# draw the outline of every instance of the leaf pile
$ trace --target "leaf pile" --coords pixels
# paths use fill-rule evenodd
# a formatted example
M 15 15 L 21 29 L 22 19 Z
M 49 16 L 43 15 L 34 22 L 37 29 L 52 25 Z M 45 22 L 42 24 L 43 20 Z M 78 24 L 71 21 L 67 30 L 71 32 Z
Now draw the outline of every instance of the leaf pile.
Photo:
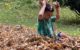
M 38 35 L 36 30 L 25 26 L 18 25 L 14 26 L 6 25 L 0 25 L 0 50 L 75 50 L 73 49 L 78 50 L 80 50 L 80 37 L 75 37 L 74 41 L 72 42 L 69 41 L 64 43 L 63 45 L 61 42 L 53 42 L 55 41 L 51 38 Z

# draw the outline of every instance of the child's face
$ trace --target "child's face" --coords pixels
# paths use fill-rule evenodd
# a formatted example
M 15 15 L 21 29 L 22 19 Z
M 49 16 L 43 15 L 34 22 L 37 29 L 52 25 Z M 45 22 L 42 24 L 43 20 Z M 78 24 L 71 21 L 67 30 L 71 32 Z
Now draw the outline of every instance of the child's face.
M 45 19 L 49 19 L 53 14 L 53 12 L 48 12 L 50 11 L 44 13 L 44 17 Z

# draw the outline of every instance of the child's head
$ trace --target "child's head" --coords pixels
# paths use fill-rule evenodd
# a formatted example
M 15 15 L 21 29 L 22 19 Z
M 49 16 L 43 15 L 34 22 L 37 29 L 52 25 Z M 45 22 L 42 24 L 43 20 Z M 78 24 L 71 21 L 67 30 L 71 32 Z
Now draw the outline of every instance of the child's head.
M 51 5 L 47 3 L 46 5 L 44 14 L 46 19 L 48 19 L 52 16 L 54 11 L 53 7 L 51 7 Z
M 52 15 L 54 10 L 52 6 L 48 3 L 48 0 L 46 0 L 46 5 L 44 15 L 46 19 L 49 19 Z M 42 6 L 43 3 L 42 4 L 43 1 L 44 0 L 39 0 L 39 3 L 42 8 L 43 4 Z
M 54 10 L 51 6 L 51 5 L 47 3 L 46 5 L 45 12 L 50 11 L 48 12 L 53 12 Z

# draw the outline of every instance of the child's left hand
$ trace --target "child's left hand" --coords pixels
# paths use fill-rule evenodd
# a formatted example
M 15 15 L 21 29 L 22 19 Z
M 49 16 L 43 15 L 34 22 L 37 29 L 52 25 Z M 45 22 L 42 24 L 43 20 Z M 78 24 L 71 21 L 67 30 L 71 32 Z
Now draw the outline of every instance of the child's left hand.
M 60 7 L 60 5 L 58 1 L 56 1 L 55 7 L 58 8 Z

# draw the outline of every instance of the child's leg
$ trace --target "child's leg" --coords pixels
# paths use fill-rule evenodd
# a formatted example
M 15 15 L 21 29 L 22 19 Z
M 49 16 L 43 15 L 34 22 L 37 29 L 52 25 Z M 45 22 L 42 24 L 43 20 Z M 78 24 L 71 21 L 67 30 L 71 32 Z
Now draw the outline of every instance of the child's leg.
M 66 34 L 66 33 L 61 32 L 57 34 L 58 38 L 61 39 L 67 39 L 71 41 L 74 39 Z
M 56 35 L 59 37 L 62 37 L 67 38 L 68 37 L 67 34 L 60 32 Z

